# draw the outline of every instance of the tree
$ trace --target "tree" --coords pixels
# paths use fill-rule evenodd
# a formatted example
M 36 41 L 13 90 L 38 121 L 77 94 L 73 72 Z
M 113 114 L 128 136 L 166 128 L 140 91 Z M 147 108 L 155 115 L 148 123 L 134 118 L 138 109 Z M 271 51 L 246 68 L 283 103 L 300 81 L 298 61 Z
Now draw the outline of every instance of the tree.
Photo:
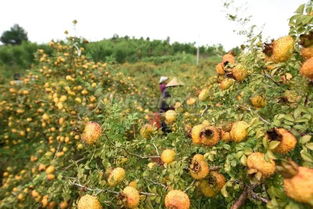
M 3 33 L 0 38 L 0 40 L 2 43 L 6 45 L 10 44 L 15 45 L 19 45 L 24 41 L 28 41 L 27 33 L 22 27 L 17 24 L 16 24 L 8 30 L 4 32 Z

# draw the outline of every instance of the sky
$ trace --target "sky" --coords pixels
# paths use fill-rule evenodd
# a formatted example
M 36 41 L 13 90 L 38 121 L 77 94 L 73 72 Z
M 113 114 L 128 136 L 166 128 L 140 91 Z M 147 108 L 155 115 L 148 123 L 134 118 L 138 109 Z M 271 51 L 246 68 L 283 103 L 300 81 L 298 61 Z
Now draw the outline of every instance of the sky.
M 238 29 L 238 25 L 226 19 L 226 11 L 223 5 L 223 0 L 26 0 L 7 0 L 1 2 L 0 15 L 0 34 L 15 24 L 19 24 L 27 31 L 29 40 L 38 43 L 45 43 L 53 39 L 58 40 L 65 38 L 64 30 L 67 30 L 73 35 L 81 36 L 90 41 L 96 41 L 111 37 L 115 34 L 122 36 L 127 35 L 131 37 L 150 37 L 150 39 L 158 39 L 165 40 L 168 36 L 172 42 L 176 41 L 186 43 L 194 42 L 198 45 L 205 45 L 222 44 L 225 49 L 230 49 L 243 43 L 244 38 L 235 33 L 234 29 Z M 234 0 L 236 5 L 242 8 L 238 13 L 242 16 L 252 15 L 251 22 L 261 28 L 265 37 L 274 38 L 278 38 L 288 34 L 288 19 L 300 4 L 308 2 L 308 0 Z M 74 27 L 72 22 L 75 18 L 79 23 Z

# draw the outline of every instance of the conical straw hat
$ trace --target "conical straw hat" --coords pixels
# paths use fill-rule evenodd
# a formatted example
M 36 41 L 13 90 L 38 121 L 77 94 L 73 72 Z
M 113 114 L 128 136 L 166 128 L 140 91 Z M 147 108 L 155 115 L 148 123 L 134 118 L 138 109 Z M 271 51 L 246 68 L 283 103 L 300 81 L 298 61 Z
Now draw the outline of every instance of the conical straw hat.
M 167 87 L 181 86 L 185 84 L 184 83 L 180 81 L 175 77 L 170 81 L 169 82 L 166 86 Z

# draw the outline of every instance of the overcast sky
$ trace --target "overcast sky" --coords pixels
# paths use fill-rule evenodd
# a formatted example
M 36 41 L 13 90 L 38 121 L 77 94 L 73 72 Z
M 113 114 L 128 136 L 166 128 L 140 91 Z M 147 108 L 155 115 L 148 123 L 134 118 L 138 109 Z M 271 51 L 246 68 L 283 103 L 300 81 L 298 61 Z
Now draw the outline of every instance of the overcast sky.
M 171 41 L 188 42 L 196 42 L 201 45 L 209 45 L 221 43 L 227 50 L 242 43 L 243 39 L 237 35 L 233 31 L 237 25 L 227 20 L 225 16 L 225 8 L 223 8 L 222 0 L 6 0 L 1 2 L 0 13 L 0 35 L 5 30 L 9 29 L 12 25 L 17 23 L 21 26 L 28 32 L 28 36 L 31 41 L 42 43 L 48 42 L 52 39 L 65 39 L 64 31 L 67 30 L 73 32 L 72 20 L 77 19 L 78 23 L 76 27 L 76 35 L 84 37 L 91 41 L 100 40 L 104 38 L 109 38 L 116 34 L 122 36 L 126 35 L 138 37 L 149 37 L 152 39 L 165 39 L 169 36 Z M 235 0 L 239 6 L 241 4 L 248 8 L 245 12 L 241 11 L 245 16 L 249 14 L 253 15 L 252 22 L 260 26 L 265 25 L 263 31 L 264 35 L 275 39 L 288 33 L 288 19 L 300 4 L 308 2 L 306 0 Z

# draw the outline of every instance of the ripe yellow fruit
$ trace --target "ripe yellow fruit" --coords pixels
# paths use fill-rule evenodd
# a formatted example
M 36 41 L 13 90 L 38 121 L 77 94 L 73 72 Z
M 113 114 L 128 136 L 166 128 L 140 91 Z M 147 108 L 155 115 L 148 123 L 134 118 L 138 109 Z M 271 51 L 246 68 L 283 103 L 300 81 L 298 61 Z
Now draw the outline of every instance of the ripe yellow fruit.
M 238 121 L 233 124 L 230 132 L 231 138 L 234 142 L 240 142 L 246 139 L 246 138 L 248 134 L 247 127 L 248 129 L 248 124 L 246 122 L 242 121 Z
M 165 114 L 165 119 L 168 124 L 170 124 L 174 122 L 175 120 L 176 122 L 177 113 L 173 110 L 168 110 Z
M 201 179 L 205 178 L 208 174 L 209 172 L 209 168 L 208 163 L 204 160 L 204 156 L 200 154 L 196 154 L 193 158 L 190 167 L 190 173 L 193 178 L 198 180 Z
M 190 201 L 188 195 L 184 192 L 180 190 L 172 190 L 166 195 L 165 200 L 165 207 L 168 209 L 189 209 L 190 207 Z
M 152 134 L 156 129 L 153 125 L 149 124 L 145 124 L 140 130 L 140 134 L 143 138 L 147 139 L 151 137 Z
M 126 173 L 124 169 L 119 167 L 118 167 L 114 169 L 113 170 L 110 174 L 108 178 L 108 183 L 110 186 L 114 186 L 121 182 L 125 177 Z
M 55 179 L 55 175 L 53 174 L 47 174 L 46 178 L 47 176 L 47 180 L 54 180 Z
M 137 180 L 134 180 L 132 181 L 127 185 L 135 188 L 137 188 Z
M 210 172 L 208 179 L 204 179 L 200 181 L 199 187 L 202 193 L 207 197 L 213 197 L 217 195 L 226 183 L 225 177 L 221 174 L 215 171 L 211 171 L 213 172 Z
M 301 50 L 301 56 L 305 59 L 309 59 L 313 57 L 313 46 L 309 46 L 311 47 L 303 48 Z
M 60 209 L 65 209 L 69 207 L 67 206 L 69 206 L 67 201 L 62 201 L 59 205 Z
M 44 113 L 42 116 L 42 119 L 45 120 L 49 120 L 49 118 L 50 118 L 48 114 Z
M 176 152 L 175 151 L 170 149 L 167 149 L 163 151 L 161 155 L 161 159 L 163 163 L 170 163 L 174 161 L 176 154 Z
M 231 137 L 230 132 L 228 132 L 221 130 L 221 140 L 227 142 L 231 141 Z
M 45 174 L 51 174 L 55 172 L 55 167 L 51 165 L 47 167 L 45 172 L 47 173 Z
M 286 193 L 287 196 L 299 202 L 311 204 L 309 205 L 313 206 L 313 169 L 305 167 L 300 167 L 296 166 L 296 167 L 291 168 L 291 170 L 294 170 L 291 176 L 286 176 L 284 179 L 284 189 Z
M 216 73 L 219 75 L 224 75 L 225 74 L 224 67 L 222 63 L 218 63 L 220 64 L 217 64 L 215 70 L 216 68 Z
M 229 54 L 225 54 L 222 58 L 222 62 L 225 67 L 227 64 L 235 64 L 235 58 L 232 54 L 228 53 Z
M 300 70 L 300 73 L 307 78 L 311 80 L 313 80 L 313 57 L 304 62 Z
M 257 152 L 253 152 L 255 153 L 250 154 L 247 159 L 247 165 L 249 169 L 253 169 L 262 174 L 262 177 L 268 177 L 272 175 L 275 171 L 275 162 L 271 159 L 268 161 L 265 160 L 265 156 L 264 153 Z
M 25 199 L 25 195 L 22 193 L 20 193 L 17 197 L 17 198 L 19 201 L 23 201 Z
M 226 78 L 222 80 L 219 86 L 221 88 L 219 89 L 225 90 L 229 88 L 231 86 L 232 86 L 235 81 L 235 80 L 230 78 Z
M 198 98 L 200 101 L 206 101 L 204 100 L 208 99 L 209 95 L 209 89 L 206 88 L 202 90 L 199 95 Z
M 267 132 L 267 136 L 268 140 L 273 141 L 277 141 L 281 142 L 279 144 L 273 151 L 281 154 L 285 154 L 289 152 L 295 148 L 297 141 L 296 137 L 291 133 L 285 129 L 281 128 L 275 128 L 272 130 Z
M 273 49 L 272 54 L 270 58 L 273 62 L 277 63 L 278 62 L 283 62 L 288 60 L 291 56 L 294 50 L 294 46 L 295 42 L 293 38 L 290 36 L 285 36 L 274 41 L 273 44 Z
M 138 190 L 136 188 L 129 186 L 128 186 L 124 188 L 121 194 L 122 195 L 124 204 L 126 208 L 137 208 L 139 204 L 140 198 L 140 196 Z
M 252 105 L 257 108 L 261 108 L 265 106 L 266 105 L 266 101 L 264 97 L 259 95 L 257 95 L 250 98 L 250 100 Z
M 192 98 L 194 97 L 190 98 L 186 101 L 187 105 L 192 105 L 196 102 L 196 98 Z
M 88 122 L 85 126 L 85 128 L 81 136 L 82 140 L 88 144 L 93 144 L 100 138 L 101 134 L 101 127 L 98 123 L 94 122 Z
M 192 135 L 192 139 L 193 143 L 198 144 L 202 144 L 210 146 L 214 146 L 215 145 L 219 142 L 220 138 L 220 134 L 217 128 L 210 126 L 206 124 L 201 124 L 193 127 L 191 135 Z
M 246 69 L 241 65 L 237 65 L 236 67 L 232 69 L 232 74 L 237 81 L 242 81 L 247 77 L 248 73 Z
M 98 199 L 96 198 L 98 197 L 92 196 L 87 194 L 87 195 L 82 196 L 79 201 L 77 205 L 77 208 L 80 209 L 102 209 L 102 207 Z

